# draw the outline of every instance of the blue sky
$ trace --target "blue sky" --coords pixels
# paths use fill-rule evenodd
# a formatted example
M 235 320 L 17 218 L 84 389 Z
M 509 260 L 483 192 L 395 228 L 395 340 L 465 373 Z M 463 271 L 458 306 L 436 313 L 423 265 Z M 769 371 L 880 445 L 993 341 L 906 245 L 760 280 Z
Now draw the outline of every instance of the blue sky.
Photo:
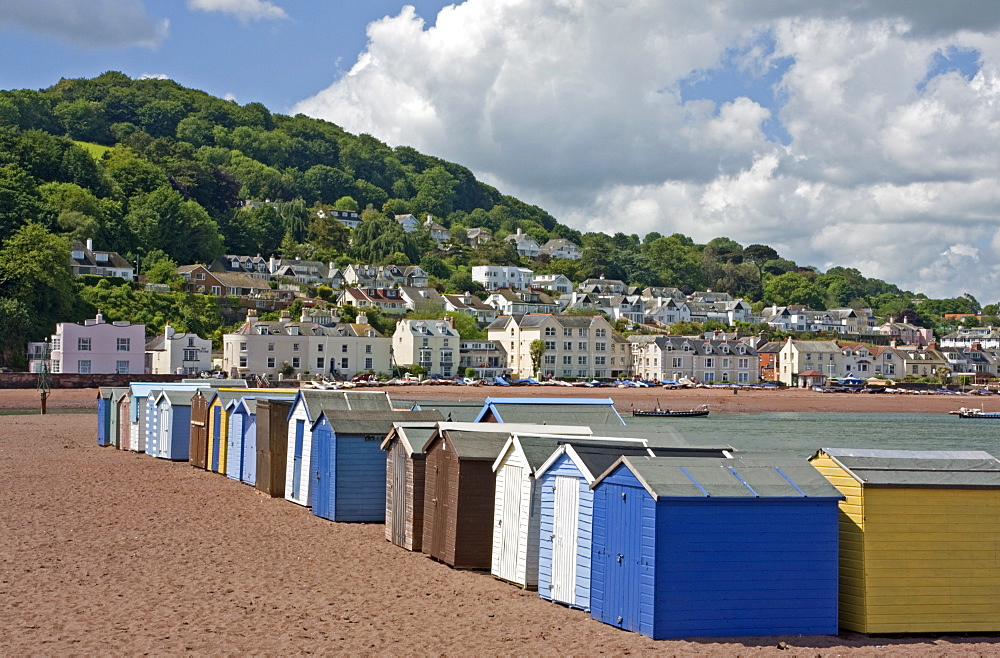
M 240 103 L 262 102 L 274 112 L 306 114 L 468 166 L 481 180 L 550 212 L 563 223 L 585 231 L 683 233 L 702 243 L 720 235 L 747 244 L 770 244 L 785 257 L 824 269 L 839 264 L 932 296 L 951 297 L 970 292 L 985 304 L 1000 299 L 1000 1 L 968 0 L 958 3 L 897 0 L 485 0 L 392 2 L 379 0 L 4 0 L 0 7 L 0 88 L 44 88 L 64 77 L 93 77 L 107 70 L 162 76 Z
M 266 4 L 281 10 L 286 16 L 243 20 L 240 13 L 193 9 L 183 0 L 164 0 L 155 2 L 123 2 L 140 9 L 131 26 L 133 35 L 141 35 L 142 17 L 154 24 L 170 21 L 165 34 L 154 44 L 129 45 L 127 35 L 73 34 L 76 26 L 54 27 L 44 32 L 28 19 L 12 20 L 9 8 L 0 8 L 0 75 L 0 88 L 45 88 L 62 78 L 93 77 L 107 70 L 119 70 L 135 78 L 143 74 L 168 76 L 182 84 L 222 97 L 229 95 L 242 104 L 258 100 L 276 112 L 285 112 L 297 102 L 319 91 L 352 66 L 366 45 L 366 26 L 373 20 L 399 13 L 404 4 L 411 4 L 432 24 L 439 9 L 451 3 L 440 0 L 403 2 L 396 0 L 285 0 Z M 63 3 L 32 0 L 4 0 L 11 4 L 37 5 L 39 11 L 60 11 Z M 217 7 L 238 6 L 240 2 L 217 2 Z M 75 5 L 99 4 L 87 0 L 71 1 Z

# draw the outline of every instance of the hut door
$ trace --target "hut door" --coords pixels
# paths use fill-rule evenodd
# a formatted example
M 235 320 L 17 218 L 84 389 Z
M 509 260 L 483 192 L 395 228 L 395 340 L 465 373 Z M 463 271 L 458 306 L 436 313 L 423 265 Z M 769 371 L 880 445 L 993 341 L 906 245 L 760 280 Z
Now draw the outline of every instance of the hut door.
M 389 491 L 391 510 L 391 518 L 393 543 L 404 548 L 406 544 L 406 511 L 407 503 L 406 452 L 401 441 L 397 440 L 393 444 L 391 453 L 392 463 L 392 478 Z
M 431 556 L 443 561 L 447 561 L 448 540 L 446 536 L 450 529 L 455 535 L 451 557 L 452 561 L 457 543 L 458 524 L 457 511 L 453 514 L 449 503 L 450 497 L 454 495 L 457 501 L 458 493 L 452 491 L 451 479 L 454 478 L 456 489 L 460 480 L 460 464 L 452 464 L 451 456 L 445 445 L 438 451 L 434 475 L 435 481 L 434 498 L 432 502 L 434 506 L 431 552 Z
M 556 476 L 554 488 L 554 508 L 552 550 L 552 588 L 551 595 L 553 599 L 572 606 L 575 602 L 575 594 L 579 493 L 580 480 L 574 477 Z
M 243 447 L 243 453 L 242 480 L 251 485 L 255 484 L 256 478 L 256 461 L 257 457 L 256 444 L 256 419 L 254 415 L 248 415 L 244 430 Z
M 300 497 L 300 493 L 302 473 L 302 458 L 304 438 L 304 431 L 305 421 L 302 419 L 296 419 L 293 459 L 292 484 L 291 491 L 293 500 L 299 501 Z
M 228 477 L 238 480 L 241 478 L 242 458 L 242 441 L 244 421 L 245 416 L 241 413 L 230 413 L 230 419 L 227 446 L 227 454 L 226 473 Z
M 170 406 L 160 410 L 158 432 L 159 436 L 155 456 L 166 458 L 170 457 L 170 441 L 169 434 L 172 425 L 171 420 L 171 411 Z
M 522 467 L 509 464 L 505 464 L 502 469 L 503 502 L 498 521 L 500 528 L 500 538 L 497 577 L 513 582 L 522 582 L 518 577 L 518 556 L 521 503 L 521 487 Z
M 129 410 L 129 403 L 127 395 L 122 397 L 123 402 L 119 402 L 118 437 L 118 442 L 117 447 L 121 450 L 128 450 L 128 442 L 130 425 Z
M 220 472 L 219 463 L 221 436 L 221 406 L 214 404 L 212 412 L 213 423 L 212 432 L 212 449 L 210 470 L 214 472 Z
M 594 558 L 603 561 L 601 589 L 603 598 L 600 621 L 632 631 L 640 631 L 639 606 L 641 514 L 641 496 L 644 492 L 631 487 L 613 484 L 603 484 L 600 489 L 606 514 L 604 533 L 604 546 L 594 552 Z

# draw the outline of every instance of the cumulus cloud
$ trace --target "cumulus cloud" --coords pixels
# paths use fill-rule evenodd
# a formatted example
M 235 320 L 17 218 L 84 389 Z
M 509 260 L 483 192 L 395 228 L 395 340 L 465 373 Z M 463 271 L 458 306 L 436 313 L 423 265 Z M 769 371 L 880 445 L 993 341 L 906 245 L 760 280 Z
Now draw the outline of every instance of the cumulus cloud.
M 725 235 L 743 243 L 766 242 L 794 261 L 823 268 L 841 264 L 930 295 L 974 294 L 996 302 L 991 287 L 1000 269 L 1000 158 L 1000 5 L 994 2 L 914 3 L 901 0 L 838 2 L 832 0 L 701 3 L 639 1 L 625 9 L 610 0 L 469 0 L 441 10 L 431 28 L 411 7 L 368 25 L 368 46 L 345 76 L 292 110 L 335 121 L 353 132 L 368 132 L 394 145 L 404 144 L 469 166 L 484 180 L 552 212 L 559 220 L 583 230 L 683 233 L 701 241 Z M 965 52 L 974 66 L 949 68 L 943 53 Z M 714 89 L 696 98 L 685 96 L 685 84 L 694 79 Z M 768 126 L 779 125 L 785 138 L 777 141 Z M 767 95 L 753 92 L 766 79 Z
M 282 8 L 266 0 L 187 0 L 187 6 L 192 10 L 211 12 L 217 12 L 234 16 L 242 22 L 264 20 L 287 19 L 288 15 Z
M 167 74 L 157 73 L 144 73 L 137 77 L 141 80 L 153 79 L 162 80 L 166 80 L 170 79 Z
M 10 24 L 69 43 L 93 49 L 133 46 L 157 47 L 169 33 L 169 21 L 165 19 L 158 20 L 149 16 L 144 5 L 138 0 L 42 0 L 0 2 L 0 24 Z

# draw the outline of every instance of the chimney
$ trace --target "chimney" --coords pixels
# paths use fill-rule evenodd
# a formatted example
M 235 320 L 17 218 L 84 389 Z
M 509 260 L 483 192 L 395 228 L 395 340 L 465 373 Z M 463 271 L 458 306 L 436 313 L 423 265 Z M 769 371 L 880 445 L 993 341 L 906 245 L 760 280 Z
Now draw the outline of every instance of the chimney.
M 93 251 L 93 239 L 91 238 L 87 238 L 86 243 L 86 249 L 89 251 Z
M 446 316 L 446 319 L 452 329 L 454 329 L 455 324 L 455 320 L 454 316 Z
M 981 351 L 982 347 L 980 342 L 973 342 L 971 345 L 971 349 L 974 351 Z
M 516 230 L 516 235 L 520 235 L 522 234 L 522 230 L 519 226 Z
M 368 318 L 366 312 L 362 311 L 356 315 L 355 323 L 360 324 L 368 324 Z
M 308 323 L 312 322 L 312 318 L 310 314 L 310 310 L 303 307 L 300 317 L 300 322 L 304 323 Z
M 891 348 L 896 348 L 897 346 L 897 342 L 896 338 L 892 338 L 889 344 Z
M 100 324 L 105 323 L 104 317 L 100 309 L 99 309 L 96 315 L 95 322 L 96 324 Z
M 286 323 L 290 322 L 290 313 L 287 309 L 281 311 L 280 314 L 279 321 L 282 323 Z
M 165 326 L 165 339 L 172 339 L 175 334 L 175 329 L 171 326 L 168 321 Z
M 247 311 L 246 322 L 253 322 L 257 321 L 257 314 L 256 309 L 250 307 Z
M 269 273 L 274 274 L 276 267 L 276 260 L 273 255 L 269 257 L 268 264 Z

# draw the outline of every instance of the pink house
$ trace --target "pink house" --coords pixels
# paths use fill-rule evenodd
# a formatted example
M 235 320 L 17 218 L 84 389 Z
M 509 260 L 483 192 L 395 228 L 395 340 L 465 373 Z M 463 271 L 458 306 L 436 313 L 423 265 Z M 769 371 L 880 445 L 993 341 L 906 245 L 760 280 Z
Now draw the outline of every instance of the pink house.
M 145 325 L 126 322 L 106 322 L 99 311 L 95 319 L 86 321 L 82 324 L 70 323 L 58 323 L 55 334 L 51 335 L 50 372 L 59 373 L 106 374 L 110 373 L 127 374 L 145 374 Z
M 904 322 L 895 322 L 893 318 L 889 318 L 889 321 L 883 324 L 876 329 L 877 332 L 888 336 L 904 344 L 917 346 L 923 348 L 928 346 L 934 339 L 933 330 L 927 328 L 917 327 L 911 324 Z

